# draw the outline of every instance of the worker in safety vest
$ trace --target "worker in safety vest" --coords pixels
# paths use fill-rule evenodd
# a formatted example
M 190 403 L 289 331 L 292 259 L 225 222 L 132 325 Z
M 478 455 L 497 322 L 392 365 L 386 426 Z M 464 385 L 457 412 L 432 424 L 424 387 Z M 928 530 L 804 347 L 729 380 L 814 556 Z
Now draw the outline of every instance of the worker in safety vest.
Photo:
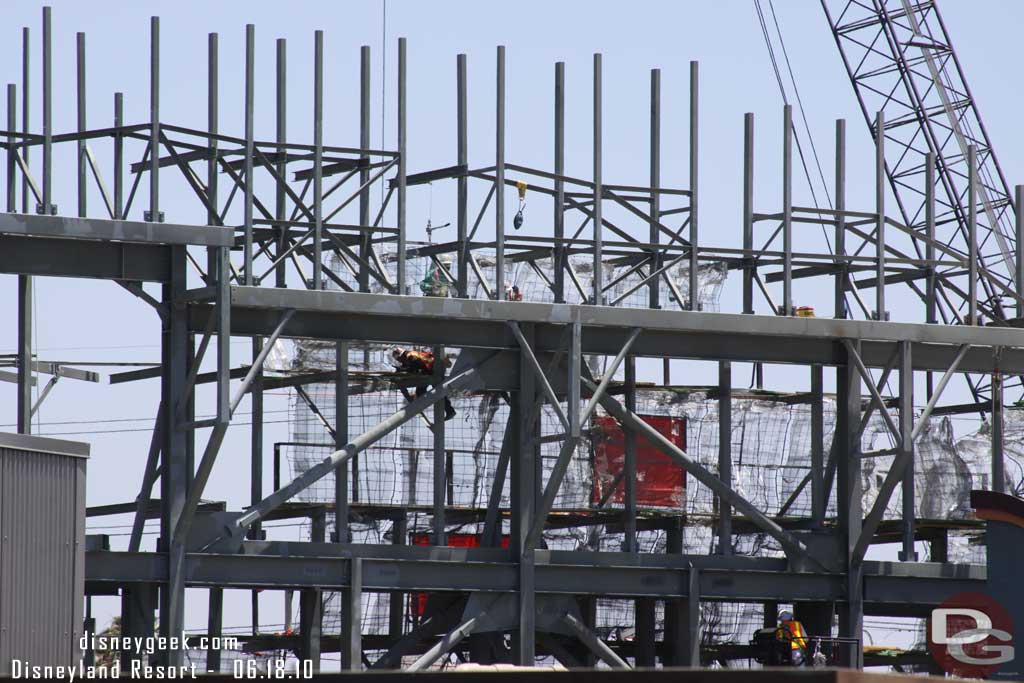
M 395 346 L 391 351 L 392 362 L 398 372 L 402 372 L 423 375 L 433 375 L 435 366 L 435 355 L 430 352 L 411 349 L 406 350 Z M 445 421 L 451 420 L 457 413 L 447 396 L 444 401 L 445 409 Z M 417 386 L 415 393 L 417 398 L 425 395 L 429 387 L 425 385 Z
M 778 620 L 779 624 L 776 630 L 776 640 L 781 643 L 787 644 L 790 652 L 790 661 L 793 666 L 800 666 L 804 665 L 807 648 L 806 633 L 802 624 L 794 619 L 792 612 L 785 610 L 779 613 Z
M 425 296 L 446 298 L 448 296 L 450 287 L 453 283 L 448 276 L 452 265 L 452 261 L 450 257 L 440 259 L 437 265 L 429 269 L 424 278 L 419 284 L 419 288 Z

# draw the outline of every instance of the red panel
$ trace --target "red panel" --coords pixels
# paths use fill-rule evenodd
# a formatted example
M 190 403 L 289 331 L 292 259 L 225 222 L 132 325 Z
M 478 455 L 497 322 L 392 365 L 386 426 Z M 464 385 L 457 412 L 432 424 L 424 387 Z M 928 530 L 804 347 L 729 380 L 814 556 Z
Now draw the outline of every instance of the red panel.
M 448 533 L 445 545 L 452 547 L 480 547 L 482 534 L 464 533 Z M 423 616 L 429 593 L 415 593 L 410 595 L 410 609 L 413 615 L 418 619 Z M 411 535 L 411 544 L 418 546 L 431 546 L 431 533 L 420 532 Z M 502 535 L 500 542 L 502 548 L 508 549 L 510 541 L 510 536 Z
M 679 508 L 683 507 L 685 498 L 685 471 L 642 436 L 637 435 L 637 468 L 636 495 L 638 505 Z M 595 432 L 593 469 L 594 481 L 592 503 L 599 503 L 611 492 L 607 502 L 614 504 L 623 504 L 624 488 L 621 476 L 623 470 L 625 441 L 622 428 L 614 418 L 609 416 L 598 416 L 591 421 Z M 639 416 L 674 444 L 685 451 L 686 445 L 686 425 L 684 417 L 656 416 Z

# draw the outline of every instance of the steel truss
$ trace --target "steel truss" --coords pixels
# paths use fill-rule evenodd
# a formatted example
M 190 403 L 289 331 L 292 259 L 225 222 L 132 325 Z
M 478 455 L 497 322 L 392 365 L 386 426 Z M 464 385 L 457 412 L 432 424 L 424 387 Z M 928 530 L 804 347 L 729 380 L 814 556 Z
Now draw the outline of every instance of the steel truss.
M 346 669 L 362 668 L 365 654 L 359 619 L 362 592 L 391 592 L 394 620 L 379 667 L 396 667 L 406 653 L 422 654 L 413 668 L 425 667 L 451 649 L 479 648 L 481 633 L 513 632 L 512 661 L 531 664 L 539 651 L 572 662 L 627 663 L 593 633 L 593 597 L 636 599 L 638 606 L 637 664 L 654 664 L 653 601 L 666 601 L 665 663 L 700 665 L 700 601 L 790 602 L 826 630 L 837 605 L 841 636 L 860 639 L 864 614 L 917 616 L 952 594 L 985 586 L 985 567 L 916 561 L 912 443 L 956 372 L 1008 375 L 1024 374 L 1024 339 L 1018 329 L 970 324 L 948 326 L 886 320 L 885 286 L 925 280 L 930 291 L 953 292 L 963 272 L 975 283 L 980 261 L 934 238 L 926 255 L 904 251 L 885 239 L 886 227 L 920 240 L 912 221 L 887 218 L 883 198 L 868 211 L 792 206 L 790 108 L 785 108 L 782 211 L 756 213 L 753 203 L 753 116 L 746 115 L 742 248 L 703 244 L 698 232 L 698 69 L 690 64 L 690 188 L 668 188 L 660 175 L 660 71 L 651 71 L 651 171 L 648 186 L 604 183 L 601 158 L 601 58 L 594 60 L 594 175 L 589 180 L 564 175 L 564 64 L 555 67 L 555 171 L 549 172 L 504 161 L 504 51 L 499 47 L 496 161 L 490 168 L 468 168 L 465 55 L 457 57 L 457 166 L 406 175 L 406 43 L 398 42 L 398 150 L 370 150 L 370 49 L 361 49 L 360 146 L 349 148 L 323 145 L 323 34 L 315 33 L 314 144 L 287 142 L 285 42 L 277 41 L 277 139 L 264 143 L 253 138 L 254 28 L 246 27 L 246 131 L 240 139 L 218 131 L 218 37 L 209 38 L 208 131 L 162 123 L 159 111 L 159 20 L 151 23 L 151 121 L 125 126 L 118 96 L 113 128 L 88 129 L 85 120 L 85 39 L 78 37 L 78 131 L 51 134 L 50 10 L 43 12 L 43 134 L 16 126 L 16 88 L 8 88 L 8 127 L 0 133 L 7 163 L 7 210 L 0 218 L 0 271 L 28 277 L 86 277 L 115 281 L 154 308 L 162 329 L 161 367 L 117 375 L 117 382 L 160 376 L 161 397 L 141 488 L 135 500 L 94 514 L 136 513 L 128 552 L 112 552 L 90 537 L 86 567 L 89 595 L 122 594 L 125 636 L 151 632 L 156 609 L 162 635 L 182 630 L 186 587 L 210 588 L 210 633 L 220 632 L 223 588 L 300 590 L 302 655 L 319 662 L 323 590 L 341 590 L 344 617 L 340 645 Z M 815 421 L 810 485 L 814 510 L 809 526 L 765 514 L 732 487 L 730 439 L 721 440 L 717 472 L 705 467 L 645 423 L 635 412 L 637 357 L 709 360 L 719 363 L 720 431 L 729 434 L 732 361 L 808 366 Z M 683 556 L 680 519 L 672 519 L 666 555 L 637 552 L 636 470 L 625 467 L 624 552 L 554 553 L 538 544 L 574 446 L 597 408 L 618 420 L 627 436 L 627 463 L 635 463 L 636 438 L 644 437 L 715 493 L 720 502 L 719 555 Z M 435 470 L 433 548 L 352 544 L 348 532 L 352 498 L 347 465 L 389 431 L 432 410 Z M 485 519 L 486 548 L 445 547 L 444 396 L 459 390 L 507 391 L 512 409 Z M 362 435 L 348 430 L 348 344 L 369 341 L 461 350 L 454 369 L 428 378 L 429 390 Z M 315 411 L 334 436 L 334 449 L 317 465 L 265 495 L 263 477 L 262 391 L 324 380 L 336 384 L 336 415 Z M 236 512 L 200 502 L 233 413 L 246 395 L 253 397 L 250 507 Z M 451 243 L 417 246 L 406 241 L 406 192 L 420 183 L 454 179 L 458 194 L 458 237 Z M 322 509 L 310 509 L 314 542 L 281 544 L 267 539 L 260 523 L 285 513 L 297 494 L 333 471 L 337 535 L 328 543 Z M 263 361 L 278 338 L 316 338 L 336 342 L 336 370 L 283 379 L 263 376 Z M 861 510 L 861 460 L 860 435 L 877 409 L 894 435 L 896 461 L 870 511 Z M 554 198 L 553 237 L 506 232 L 503 189 L 526 178 L 531 190 Z M 743 313 L 710 314 L 697 309 L 699 261 L 722 261 L 743 276 Z M 548 259 L 557 264 L 550 286 L 555 303 L 505 301 L 504 261 Z M 52 145 L 63 142 L 78 144 L 78 217 L 60 216 L 52 204 Z M 455 254 L 454 298 L 408 296 L 407 259 L 425 255 L 441 268 L 444 253 Z M 820 275 L 834 280 L 835 318 L 794 318 L 794 283 Z M 903 562 L 865 561 L 868 546 L 881 538 L 882 512 L 897 486 L 902 487 L 904 516 L 898 523 Z M 601 270 L 613 260 L 630 265 L 648 291 L 648 308 L 626 308 L 608 296 Z M 198 223 L 164 223 L 159 190 L 167 177 L 184 180 L 205 219 Z M 538 414 L 547 403 L 564 427 L 559 462 L 546 482 L 540 476 Z M 426 590 L 451 599 L 413 632 L 402 632 L 403 593 Z M 824 367 L 836 369 L 839 422 L 831 451 L 825 453 L 821 423 Z M 793 226 L 806 222 L 835 227 L 836 251 L 793 252 Z M 732 557 L 730 538 L 741 533 L 766 533 L 784 549 L 785 558 Z M 18 394 L 26 397 L 31 378 L 30 302 L 20 296 Z M 674 290 L 675 307 L 660 299 L 659 286 L 671 264 L 688 263 L 689 298 Z M 922 415 L 913 415 L 913 372 L 943 373 Z M 216 392 L 217 414 L 207 421 L 194 418 L 195 391 L 206 384 Z M 1001 410 L 994 409 L 993 488 L 1003 490 Z M 113 193 L 108 191 L 91 144 L 113 144 Z M 141 552 L 142 523 L 158 512 L 162 524 L 156 552 Z M 594 280 L 587 292 L 567 257 L 592 253 Z M 252 337 L 252 356 L 243 367 L 231 367 L 232 336 Z M 469 180 L 485 181 L 491 188 L 479 211 L 469 212 Z M 140 222 L 129 218 L 144 174 L 148 174 L 148 206 Z M 589 354 L 615 357 L 603 377 L 592 377 L 582 359 Z M 837 189 L 845 182 L 843 122 L 837 123 Z M 882 394 L 893 371 L 899 375 L 896 419 Z M 507 513 L 512 528 L 510 549 L 497 548 L 498 522 Z M 87 202 L 90 175 L 102 200 L 101 217 L 90 217 Z M 475 258 L 484 251 L 496 258 L 495 280 L 486 279 Z M 611 201 L 634 222 L 613 224 L 602 211 Z M 494 239 L 476 236 L 492 201 Z M 621 401 L 609 390 L 617 367 L 625 369 Z M 470 277 L 479 278 L 487 298 L 467 299 Z M 213 428 L 196 464 L 195 431 Z M 755 285 L 767 301 L 769 315 L 755 315 Z M 511 510 L 499 509 L 505 479 L 511 483 Z M 216 340 L 216 371 L 199 371 Z M 358 286 L 333 271 L 328 255 L 348 269 Z M 755 241 L 755 223 L 773 228 L 761 247 Z M 853 320 L 848 296 L 861 303 L 866 319 Z M 876 316 L 858 293 L 873 286 Z M 573 212 L 584 220 L 573 234 L 564 229 Z M 404 530 L 408 510 L 387 510 Z M 884 155 L 878 152 L 876 186 L 884 179 Z M 34 147 L 41 151 L 42 171 L 29 163 Z M 384 184 L 384 198 L 374 205 L 370 189 Z M 349 206 L 359 214 L 352 224 L 340 218 Z M 840 516 L 825 519 L 833 494 Z M 777 281 L 783 285 L 779 302 L 767 287 Z M 567 652 L 565 638 L 582 644 L 583 651 Z M 582 304 L 563 303 L 574 287 Z M 847 663 L 860 664 L 860 650 L 848 652 Z M 20 430 L 31 428 L 19 403 Z M 125 166 L 131 147 L 141 160 Z M 862 385 L 871 401 L 862 411 Z
M 967 271 L 958 264 L 944 268 L 946 277 L 934 282 L 926 273 L 926 321 L 962 324 L 982 315 L 1002 326 L 1024 310 L 1019 210 L 1023 196 L 1019 185 L 1012 196 L 936 3 L 932 1 L 898 0 L 822 0 L 823 8 L 872 136 L 886 145 L 885 176 L 896 199 L 901 218 L 917 256 L 932 258 L 938 253 L 977 260 L 977 268 Z M 989 402 L 990 378 L 968 376 L 968 382 L 983 413 Z

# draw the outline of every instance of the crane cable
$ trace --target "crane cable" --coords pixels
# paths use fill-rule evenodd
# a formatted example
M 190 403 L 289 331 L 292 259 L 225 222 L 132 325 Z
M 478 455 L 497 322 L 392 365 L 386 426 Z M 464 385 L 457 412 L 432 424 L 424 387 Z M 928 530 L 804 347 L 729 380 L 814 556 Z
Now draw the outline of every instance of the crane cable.
M 834 208 L 813 138 L 808 123 L 805 110 L 781 31 L 775 10 L 773 0 L 768 0 L 774 26 L 800 113 L 818 173 L 830 209 Z M 762 32 L 784 104 L 789 104 L 788 98 L 777 58 L 771 40 L 763 9 L 760 0 L 754 0 Z M 815 206 L 817 206 L 817 198 L 798 132 L 794 124 L 793 132 L 802 166 Z M 820 227 L 830 252 L 834 253 L 824 223 Z M 885 386 L 891 390 L 888 380 Z M 895 443 L 890 434 L 890 442 Z
M 784 42 L 772 0 L 768 0 L 776 33 L 792 86 L 811 150 L 824 191 L 829 208 L 833 208 L 832 201 L 824 175 L 819 156 L 815 147 L 807 120 L 806 114 Z M 771 39 L 768 27 L 760 0 L 754 0 L 762 32 L 784 104 L 789 104 L 788 98 L 779 65 Z M 811 175 L 796 126 L 794 124 L 793 131 L 798 153 L 804 173 L 808 183 L 812 198 L 817 206 L 817 198 Z

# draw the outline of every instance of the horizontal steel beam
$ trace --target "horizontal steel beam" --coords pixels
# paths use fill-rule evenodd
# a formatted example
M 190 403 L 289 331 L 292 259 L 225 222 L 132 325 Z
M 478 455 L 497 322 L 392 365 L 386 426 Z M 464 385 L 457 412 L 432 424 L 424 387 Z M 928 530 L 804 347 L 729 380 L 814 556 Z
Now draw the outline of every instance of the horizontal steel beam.
M 153 282 L 167 282 L 170 277 L 170 251 L 165 245 L 101 241 L 72 240 L 52 237 L 29 237 L 8 234 L 0 237 L 0 273 L 45 276 Z
M 362 584 L 365 591 L 483 591 L 505 593 L 515 591 L 517 570 L 501 549 L 414 547 L 365 546 L 331 544 L 246 542 L 244 550 L 252 554 L 225 555 L 192 553 L 186 557 L 185 584 L 195 587 L 213 586 L 274 589 L 318 587 L 333 589 L 348 588 L 351 558 L 362 559 Z M 758 558 L 610 553 L 579 553 L 537 551 L 536 584 L 539 594 L 596 595 L 615 597 L 687 597 L 689 564 L 700 568 L 700 599 L 707 601 L 828 601 L 842 598 L 846 580 L 839 574 L 786 572 L 784 560 Z M 957 592 L 984 589 L 985 567 L 971 565 L 866 562 L 864 566 L 866 602 L 889 610 L 904 608 L 915 616 L 922 606 L 936 605 Z M 95 590 L 107 584 L 156 583 L 165 580 L 167 564 L 163 553 L 86 552 L 86 580 Z
M 128 242 L 175 245 L 220 246 L 233 246 L 234 236 L 232 229 L 211 226 L 171 224 L 148 222 L 55 216 L 44 216 L 14 213 L 0 213 L 0 234 L 91 240 L 112 240 Z
M 565 325 L 578 320 L 583 326 L 582 353 L 616 355 L 633 327 L 645 330 L 631 351 L 638 356 L 805 364 L 842 365 L 846 360 L 840 339 L 860 340 L 865 367 L 885 367 L 899 341 L 914 341 L 914 370 L 946 370 L 957 355 L 959 345 L 972 344 L 960 367 L 961 371 L 990 372 L 995 368 L 991 347 L 1004 347 L 999 369 L 1008 374 L 1024 373 L 1024 330 L 1018 329 L 767 316 L 517 302 L 509 302 L 245 287 L 232 287 L 232 333 L 238 335 L 268 335 L 273 328 L 280 310 L 293 307 L 296 311 L 288 332 L 299 337 L 488 348 L 518 348 L 506 320 L 535 325 L 535 351 L 556 351 Z M 210 312 L 208 304 L 190 305 L 190 329 L 203 332 Z
M 293 308 L 297 311 L 395 316 L 466 320 L 564 324 L 577 321 L 587 327 L 640 327 L 647 331 L 682 331 L 834 340 L 841 338 L 865 341 L 906 341 L 953 345 L 972 344 L 1009 347 L 1024 346 L 1024 330 L 1015 329 L 822 318 L 806 318 L 645 309 L 603 307 L 599 306 L 401 296 L 384 294 L 350 293 L 274 288 L 232 287 L 232 302 L 234 306 L 248 307 Z

